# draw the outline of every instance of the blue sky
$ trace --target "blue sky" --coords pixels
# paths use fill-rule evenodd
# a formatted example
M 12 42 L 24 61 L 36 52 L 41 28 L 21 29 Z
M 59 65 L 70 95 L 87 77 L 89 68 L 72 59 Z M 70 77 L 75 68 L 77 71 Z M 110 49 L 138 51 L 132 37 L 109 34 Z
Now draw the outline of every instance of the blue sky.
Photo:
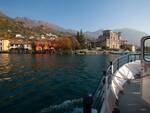
M 100 29 L 106 29 L 123 28 L 125 27 L 132 28 L 143 31 L 149 33 L 150 33 L 150 0 L 0 0 L 0 11 L 1 11 L 11 17 L 22 16 L 28 17 L 34 19 L 48 21 L 52 23 L 54 23 L 65 28 L 75 29 L 78 30 L 82 28 L 85 32 L 86 30 L 90 31 L 94 31 Z

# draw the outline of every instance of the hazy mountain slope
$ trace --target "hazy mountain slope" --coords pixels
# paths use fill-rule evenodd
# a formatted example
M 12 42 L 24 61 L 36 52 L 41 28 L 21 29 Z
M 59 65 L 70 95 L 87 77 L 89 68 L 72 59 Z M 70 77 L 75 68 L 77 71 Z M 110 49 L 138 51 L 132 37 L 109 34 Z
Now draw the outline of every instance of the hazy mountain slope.
M 26 27 L 30 28 L 42 26 L 47 27 L 51 27 L 56 30 L 61 31 L 65 29 L 61 27 L 60 27 L 57 25 L 51 23 L 38 20 L 33 20 L 29 18 L 23 17 L 17 17 L 16 16 L 15 21 L 23 22 L 23 25 Z
M 103 29 L 102 29 L 92 32 L 89 31 L 85 32 L 85 35 L 93 38 L 98 38 L 102 33 Z
M 141 36 L 142 37 L 148 35 L 147 33 L 139 31 L 134 29 L 127 28 L 124 28 L 120 29 L 115 29 L 112 31 L 121 32 L 122 34 L 123 39 L 129 40 L 127 41 L 130 43 L 139 45 L 140 43 Z M 99 35 L 101 35 L 103 30 L 100 29 L 100 30 L 93 32 L 86 32 L 86 35 L 90 36 L 94 38 L 98 38 Z
M 144 36 L 149 35 L 147 33 L 133 29 L 125 28 L 121 28 L 123 29 L 116 29 L 113 31 L 121 32 L 122 33 L 122 37 L 127 40 L 129 41 L 127 42 L 131 42 L 130 43 L 139 45 L 140 43 L 140 39 Z
M 4 13 L 0 11 L 0 17 L 8 17 L 8 16 L 4 14 Z

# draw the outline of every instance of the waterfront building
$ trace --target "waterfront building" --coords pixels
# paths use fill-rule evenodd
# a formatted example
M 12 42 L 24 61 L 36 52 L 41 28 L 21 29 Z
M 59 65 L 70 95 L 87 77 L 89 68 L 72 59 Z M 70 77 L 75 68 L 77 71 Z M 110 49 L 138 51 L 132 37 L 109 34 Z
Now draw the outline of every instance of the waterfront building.
M 11 39 L 10 41 L 9 48 L 9 52 L 12 53 L 28 53 L 31 49 L 32 51 L 32 47 L 31 42 L 26 40 L 17 38 L 18 39 L 14 38 L 16 39 Z
M 43 35 L 41 35 L 41 39 L 45 39 L 47 38 Z
M 47 53 L 51 54 L 54 53 L 56 47 L 54 42 L 53 44 L 52 41 L 47 39 L 40 39 L 33 42 L 32 50 L 33 49 L 35 53 Z
M 10 44 L 9 40 L 5 39 L 0 39 L 0 51 L 8 51 L 9 49 L 9 42 Z
M 35 44 L 35 50 L 38 51 L 42 51 L 42 45 L 40 41 L 36 41 Z
M 2 51 L 2 40 L 0 40 L 0 51 Z
M 48 50 L 49 48 L 49 44 L 47 40 L 43 45 L 43 50 Z
M 24 49 L 27 50 L 32 50 L 32 48 L 31 44 L 24 44 Z
M 104 30 L 102 35 L 99 36 L 96 43 L 96 46 L 101 47 L 109 48 L 112 49 L 120 49 L 120 47 L 121 33 L 119 32 L 114 32 L 110 30 Z
M 136 52 L 136 48 L 133 44 L 132 47 L 132 52 Z

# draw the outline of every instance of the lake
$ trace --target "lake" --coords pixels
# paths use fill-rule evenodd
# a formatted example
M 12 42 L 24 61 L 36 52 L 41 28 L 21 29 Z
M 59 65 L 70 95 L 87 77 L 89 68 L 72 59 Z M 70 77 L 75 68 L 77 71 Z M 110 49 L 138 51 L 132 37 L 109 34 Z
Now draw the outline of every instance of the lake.
M 102 77 L 102 71 L 106 69 L 109 62 L 113 59 L 117 57 L 116 55 L 83 55 L 61 56 L 55 56 L 43 54 L 30 55 L 28 54 L 0 54 L 0 109 L 0 113 L 39 113 L 43 109 L 51 105 L 52 106 L 57 104 L 61 104 L 63 102 L 67 100 L 72 100 L 81 98 L 87 94 L 93 92 L 93 91 L 97 84 L 99 79 Z

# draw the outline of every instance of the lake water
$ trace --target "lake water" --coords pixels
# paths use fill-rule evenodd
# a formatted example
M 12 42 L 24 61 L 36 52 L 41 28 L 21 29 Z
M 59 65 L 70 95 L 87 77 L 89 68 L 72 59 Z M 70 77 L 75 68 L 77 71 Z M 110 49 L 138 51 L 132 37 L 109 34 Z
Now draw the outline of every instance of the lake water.
M 0 113 L 39 113 L 43 109 L 51 105 L 56 105 L 68 100 L 78 99 L 93 91 L 102 75 L 102 71 L 106 69 L 107 64 L 113 59 L 117 57 L 113 55 L 91 55 L 61 56 L 41 55 L 43 54 L 32 55 L 0 54 Z

